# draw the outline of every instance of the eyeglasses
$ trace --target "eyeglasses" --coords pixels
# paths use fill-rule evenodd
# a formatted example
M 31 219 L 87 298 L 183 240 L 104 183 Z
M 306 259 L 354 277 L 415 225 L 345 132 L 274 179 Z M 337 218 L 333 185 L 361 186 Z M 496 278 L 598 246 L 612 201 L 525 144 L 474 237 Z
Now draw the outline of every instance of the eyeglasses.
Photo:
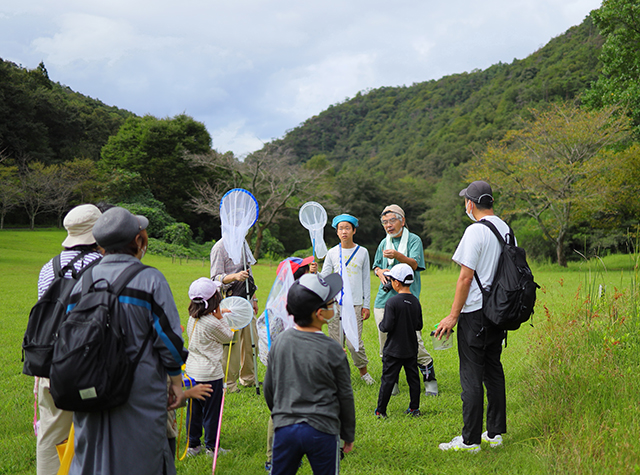
M 335 306 L 336 301 L 335 299 L 331 300 L 331 301 L 326 303 L 322 308 L 329 310 L 329 309 L 333 309 L 334 304 Z
M 386 220 L 382 219 L 381 220 L 382 225 L 385 226 L 388 224 L 394 224 L 397 220 L 398 222 L 398 218 L 390 218 Z

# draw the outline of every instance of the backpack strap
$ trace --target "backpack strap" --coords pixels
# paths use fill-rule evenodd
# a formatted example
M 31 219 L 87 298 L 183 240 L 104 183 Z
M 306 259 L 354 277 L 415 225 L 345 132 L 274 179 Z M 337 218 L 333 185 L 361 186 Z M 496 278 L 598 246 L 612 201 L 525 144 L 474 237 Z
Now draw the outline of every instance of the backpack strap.
M 57 277 L 62 277 L 69 271 L 71 271 L 73 280 L 77 280 L 79 274 L 75 267 L 75 263 L 86 256 L 89 253 L 85 252 L 79 252 L 72 260 L 63 267 L 61 267 L 61 255 L 59 254 L 54 257 L 52 264 L 53 264 L 54 274 Z
M 150 266 L 139 263 L 134 263 L 126 268 L 114 281 L 112 291 L 117 297 L 119 297 L 131 280 L 139 273 Z M 136 356 L 132 362 L 134 370 L 137 366 L 147 345 L 151 338 L 153 333 L 153 325 L 150 325 L 149 330 Z M 119 321 L 117 325 L 121 325 Z
M 61 269 L 61 255 L 59 254 L 53 258 L 52 263 L 54 274 L 54 278 L 59 277 L 61 277 L 60 273 Z
M 115 279 L 111 285 L 112 287 L 112 291 L 117 297 L 121 294 L 132 279 L 139 273 L 143 270 L 151 267 L 140 263 L 134 263 L 129 266 Z
M 500 233 L 495 226 L 495 225 L 488 220 L 482 219 L 476 222 L 484 225 L 491 230 L 498 240 L 501 246 L 501 249 L 503 249 L 507 242 Z M 474 277 L 476 281 L 482 292 L 483 296 L 488 293 L 483 286 L 476 271 L 474 269 Z M 514 236 L 513 231 L 509 225 L 509 232 L 507 235 L 507 239 L 509 243 L 514 244 Z

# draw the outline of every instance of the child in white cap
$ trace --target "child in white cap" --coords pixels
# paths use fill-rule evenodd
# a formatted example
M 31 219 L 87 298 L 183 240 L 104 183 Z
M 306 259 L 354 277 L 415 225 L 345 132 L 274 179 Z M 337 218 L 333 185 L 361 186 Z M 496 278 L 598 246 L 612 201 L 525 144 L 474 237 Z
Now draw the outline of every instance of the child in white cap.
M 397 294 L 388 299 L 385 305 L 384 316 L 379 325 L 379 330 L 388 334 L 383 350 L 383 366 L 378 403 L 375 415 L 381 418 L 387 417 L 387 407 L 394 385 L 398 380 L 400 370 L 404 367 L 410 394 L 410 406 L 404 413 L 414 416 L 420 416 L 419 406 L 420 400 L 420 379 L 417 364 L 417 353 L 418 349 L 417 332 L 423 328 L 421 305 L 418 298 L 411 293 L 410 286 L 414 280 L 413 270 L 408 264 L 402 263 L 394 266 L 383 274 L 388 278 Z
M 189 355 L 186 365 L 186 374 L 198 383 L 210 385 L 212 389 L 211 395 L 203 400 L 189 400 L 189 406 L 187 410 L 187 426 L 189 441 L 188 455 L 193 456 L 202 452 L 201 439 L 203 427 L 206 452 L 210 457 L 214 455 L 223 392 L 224 370 L 222 366 L 223 344 L 229 343 L 233 337 L 233 332 L 222 315 L 220 304 L 222 297 L 220 291 L 221 283 L 202 277 L 191 283 L 188 294 L 191 300 L 189 307 L 189 318 L 187 326 L 187 332 L 189 344 Z M 219 447 L 219 453 L 225 453 L 229 451 Z

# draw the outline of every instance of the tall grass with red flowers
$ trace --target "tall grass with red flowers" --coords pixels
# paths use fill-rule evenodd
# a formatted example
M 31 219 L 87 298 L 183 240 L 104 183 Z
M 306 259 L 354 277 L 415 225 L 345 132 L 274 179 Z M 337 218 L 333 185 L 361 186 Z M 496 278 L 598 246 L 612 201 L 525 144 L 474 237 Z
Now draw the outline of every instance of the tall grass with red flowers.
M 523 381 L 531 395 L 531 413 L 529 423 L 533 432 L 538 434 L 538 453 L 550 473 L 640 473 L 640 337 L 640 323 L 638 311 L 639 292 L 638 277 L 640 256 L 637 252 L 632 255 L 585 259 L 577 266 L 582 268 L 582 278 L 577 290 L 569 289 L 563 290 L 563 281 L 558 281 L 561 290 L 546 292 L 538 312 L 539 318 L 531 343 L 531 377 Z M 562 298 L 566 304 L 555 307 L 546 304 L 554 298 Z

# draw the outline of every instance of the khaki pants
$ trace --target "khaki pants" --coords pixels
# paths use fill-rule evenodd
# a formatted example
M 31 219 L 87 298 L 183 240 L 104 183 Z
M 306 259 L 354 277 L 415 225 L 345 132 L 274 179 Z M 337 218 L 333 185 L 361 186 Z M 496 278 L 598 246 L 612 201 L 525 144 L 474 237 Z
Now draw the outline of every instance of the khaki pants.
M 251 331 L 254 330 L 254 338 L 257 338 L 256 326 L 254 317 L 251 323 L 241 330 L 235 333 L 231 351 L 230 360 L 229 357 L 229 346 L 225 344 L 223 355 L 223 371 L 226 371 L 227 365 L 227 361 L 229 359 L 229 368 L 226 380 L 228 392 L 236 390 L 239 379 L 241 385 L 250 386 L 255 385 L 255 372 L 252 347 L 251 342 Z
M 428 366 L 433 360 L 431 356 L 427 351 L 422 340 L 421 331 L 417 331 L 418 351 L 417 357 L 418 365 L 424 366 Z M 384 308 L 374 308 L 374 317 L 378 330 L 380 350 L 380 357 L 382 357 L 383 349 L 386 342 L 387 334 L 379 330 L 379 325 L 384 317 Z
M 267 449 L 266 454 L 267 462 L 271 462 L 272 460 L 273 448 L 274 430 L 273 421 L 270 415 L 268 424 L 267 441 Z
M 344 335 L 344 329 L 341 333 L 340 308 L 338 305 L 335 317 L 329 322 L 328 327 L 329 336 L 342 345 L 344 340 L 351 354 L 354 365 L 358 369 L 367 367 L 368 363 L 368 359 L 366 355 L 364 344 L 362 338 L 363 323 L 362 314 L 362 305 L 354 306 L 354 308 L 356 315 L 358 335 L 358 342 L 359 348 L 357 352 L 352 344 Z
M 60 410 L 54 404 L 49 388 L 49 378 L 39 378 L 38 385 L 38 405 L 40 421 L 37 438 L 37 475 L 56 475 L 60 466 L 60 462 L 56 448 L 56 446 L 68 438 L 73 420 L 73 412 Z

